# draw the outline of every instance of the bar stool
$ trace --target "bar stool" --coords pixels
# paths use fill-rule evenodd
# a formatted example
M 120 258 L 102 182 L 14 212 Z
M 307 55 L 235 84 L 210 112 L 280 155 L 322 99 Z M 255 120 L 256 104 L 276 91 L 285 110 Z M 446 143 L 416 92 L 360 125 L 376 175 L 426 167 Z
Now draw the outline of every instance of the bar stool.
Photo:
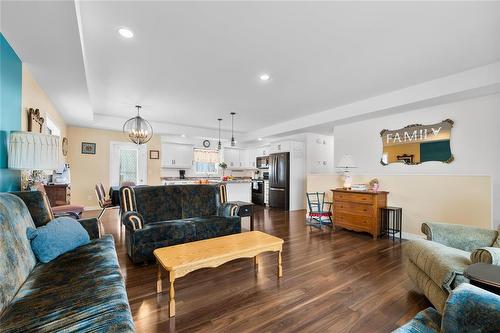
M 395 238 L 395 235 L 399 233 L 399 238 L 401 242 L 402 218 L 402 207 L 396 207 L 390 206 L 381 208 L 382 226 L 382 233 L 388 237 L 389 239 L 391 235 L 394 242 Z

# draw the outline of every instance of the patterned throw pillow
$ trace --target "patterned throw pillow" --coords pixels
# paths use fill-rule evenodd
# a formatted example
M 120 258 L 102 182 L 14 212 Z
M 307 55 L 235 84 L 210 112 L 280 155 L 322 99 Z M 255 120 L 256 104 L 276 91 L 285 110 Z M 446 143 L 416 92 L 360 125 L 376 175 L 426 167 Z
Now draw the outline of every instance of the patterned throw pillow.
M 90 239 L 87 231 L 83 228 L 79 222 L 74 219 L 67 217 L 60 217 L 51 221 L 44 226 L 37 228 L 27 228 L 27 235 L 31 242 L 31 247 L 37 259 L 43 263 L 47 263 L 61 255 L 78 247 L 89 243 Z

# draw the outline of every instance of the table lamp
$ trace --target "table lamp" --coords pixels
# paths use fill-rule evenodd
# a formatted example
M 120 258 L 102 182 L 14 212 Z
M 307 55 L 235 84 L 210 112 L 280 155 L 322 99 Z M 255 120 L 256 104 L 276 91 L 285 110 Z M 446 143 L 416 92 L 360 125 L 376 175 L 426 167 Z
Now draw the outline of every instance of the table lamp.
M 57 168 L 60 162 L 59 151 L 59 137 L 51 135 L 29 132 L 23 132 L 15 131 L 10 133 L 9 144 L 8 165 L 9 169 L 22 170 L 27 170 L 31 171 L 27 177 L 27 179 L 23 179 L 22 190 L 32 189 L 43 180 L 43 170 L 53 170 Z
M 352 184 L 352 178 L 350 174 L 349 169 L 356 168 L 356 166 L 353 160 L 351 155 L 343 155 L 340 161 L 336 167 L 344 170 L 344 183 L 343 188 L 346 189 L 350 189 Z

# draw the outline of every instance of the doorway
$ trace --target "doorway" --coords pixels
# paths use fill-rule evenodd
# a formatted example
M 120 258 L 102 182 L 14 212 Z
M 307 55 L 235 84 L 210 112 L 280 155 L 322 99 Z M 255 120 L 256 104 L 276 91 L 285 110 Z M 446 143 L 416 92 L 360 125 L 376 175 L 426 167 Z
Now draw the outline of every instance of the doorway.
M 124 184 L 130 184 L 143 185 L 147 183 L 147 149 L 146 145 L 137 145 L 132 143 L 122 142 L 110 142 L 110 186 L 121 186 Z

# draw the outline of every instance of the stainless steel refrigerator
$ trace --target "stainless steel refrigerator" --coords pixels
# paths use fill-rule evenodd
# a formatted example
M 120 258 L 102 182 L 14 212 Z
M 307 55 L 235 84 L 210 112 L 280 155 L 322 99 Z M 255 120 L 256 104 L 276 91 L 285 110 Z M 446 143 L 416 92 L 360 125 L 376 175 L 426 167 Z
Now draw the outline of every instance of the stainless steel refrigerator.
M 290 153 L 285 153 L 269 154 L 269 206 L 275 208 L 280 208 L 285 210 L 289 210 L 289 206 L 290 168 Z

